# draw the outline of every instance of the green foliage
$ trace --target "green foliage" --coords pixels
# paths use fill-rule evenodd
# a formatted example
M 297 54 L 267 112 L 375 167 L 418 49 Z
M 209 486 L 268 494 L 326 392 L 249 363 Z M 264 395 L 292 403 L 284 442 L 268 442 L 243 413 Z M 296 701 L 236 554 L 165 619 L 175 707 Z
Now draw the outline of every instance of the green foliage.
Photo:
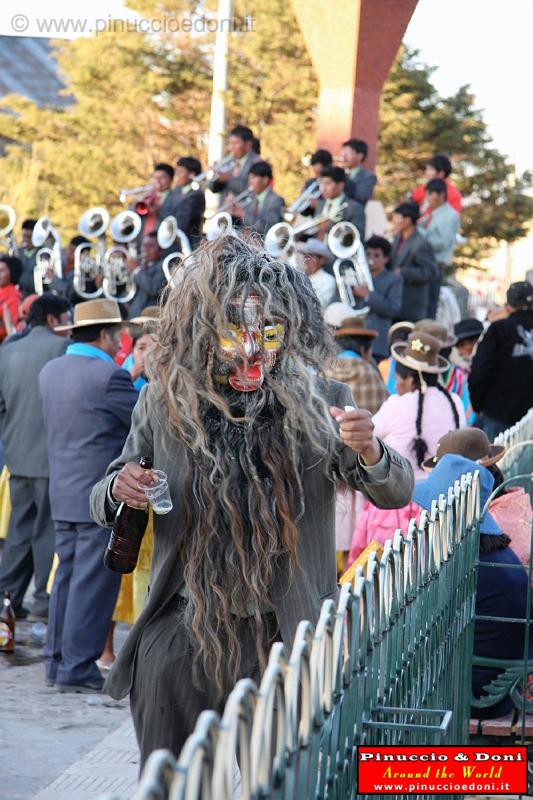
M 300 192 L 305 174 L 301 161 L 303 155 L 314 148 L 315 124 L 314 113 L 318 96 L 318 85 L 302 34 L 297 25 L 291 5 L 284 0 L 236 0 L 235 11 L 236 15 L 251 14 L 254 30 L 232 35 L 230 49 L 228 108 L 228 127 L 240 123 L 249 125 L 261 140 L 261 156 L 274 164 L 275 189 L 289 202 Z
M 475 106 L 475 99 L 468 87 L 463 85 L 452 97 L 441 97 L 430 80 L 434 69 L 420 62 L 418 52 L 401 47 L 382 93 L 378 175 L 379 181 L 377 194 L 390 208 L 424 179 L 423 170 L 425 162 L 435 153 L 450 154 L 454 168 L 453 179 L 465 198 L 462 216 L 462 229 L 469 242 L 458 251 L 456 262 L 462 266 L 477 266 L 481 258 L 500 241 L 512 242 L 527 234 L 533 213 L 533 198 L 525 193 L 533 186 L 530 173 L 518 176 L 506 157 L 493 147 L 482 114 Z

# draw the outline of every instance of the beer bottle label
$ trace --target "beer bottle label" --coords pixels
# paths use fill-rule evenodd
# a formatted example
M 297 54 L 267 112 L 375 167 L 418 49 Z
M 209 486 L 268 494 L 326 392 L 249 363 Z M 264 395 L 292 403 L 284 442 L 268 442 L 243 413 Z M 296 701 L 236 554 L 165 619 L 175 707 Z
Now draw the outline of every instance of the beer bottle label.
M 10 643 L 13 638 L 12 632 L 10 628 L 6 623 L 0 622 L 0 648 L 4 647 Z

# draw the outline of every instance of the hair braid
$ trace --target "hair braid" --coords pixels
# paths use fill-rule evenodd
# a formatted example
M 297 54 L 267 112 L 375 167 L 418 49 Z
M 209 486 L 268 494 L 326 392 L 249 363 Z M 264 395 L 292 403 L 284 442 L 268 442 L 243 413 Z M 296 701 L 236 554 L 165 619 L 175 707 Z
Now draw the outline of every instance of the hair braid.
M 451 407 L 454 420 L 455 428 L 458 429 L 460 428 L 460 421 L 458 412 L 456 406 L 450 393 L 446 388 L 446 387 L 439 382 L 436 385 L 439 390 L 446 396 L 449 402 Z
M 426 442 L 422 437 L 422 421 L 424 401 L 424 394 L 419 387 L 418 404 L 416 422 L 416 436 L 413 441 L 412 448 L 414 451 L 418 466 L 421 467 L 427 454 L 428 446 Z

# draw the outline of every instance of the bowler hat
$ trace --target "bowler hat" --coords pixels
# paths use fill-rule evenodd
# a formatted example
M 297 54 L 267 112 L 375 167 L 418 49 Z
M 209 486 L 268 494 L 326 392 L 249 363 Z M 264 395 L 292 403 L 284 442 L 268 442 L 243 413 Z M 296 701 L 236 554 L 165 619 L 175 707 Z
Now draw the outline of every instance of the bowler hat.
M 454 325 L 454 332 L 457 339 L 457 343 L 469 339 L 479 338 L 483 332 L 484 328 L 482 322 L 475 318 L 467 318 L 462 320 Z
M 446 326 L 432 319 L 422 319 L 415 323 L 414 327 L 414 331 L 422 331 L 427 333 L 439 340 L 441 343 L 441 349 L 451 348 L 456 342 L 456 337 L 449 333 Z
M 424 461 L 423 468 L 430 472 L 443 456 L 450 453 L 460 455 L 483 466 L 488 467 L 500 460 L 505 454 L 506 448 L 501 445 L 491 445 L 485 432 L 477 428 L 468 427 L 448 432 L 438 440 L 435 456 Z
M 392 344 L 391 353 L 394 359 L 399 363 L 418 372 L 434 374 L 445 372 L 449 366 L 448 360 L 438 354 L 442 346 L 442 342 L 429 334 L 421 331 L 412 331 L 408 337 L 407 342 Z
M 447 498 L 449 487 L 453 487 L 455 481 L 459 480 L 463 474 L 479 472 L 480 478 L 480 494 L 481 506 L 484 506 L 491 493 L 494 483 L 494 477 L 487 468 L 475 462 L 460 455 L 448 453 L 439 460 L 436 466 L 426 479 L 416 481 L 412 499 L 425 510 L 431 510 L 432 501 L 437 500 L 442 493 Z M 488 512 L 480 526 L 480 533 L 492 535 L 501 535 L 501 530 Z

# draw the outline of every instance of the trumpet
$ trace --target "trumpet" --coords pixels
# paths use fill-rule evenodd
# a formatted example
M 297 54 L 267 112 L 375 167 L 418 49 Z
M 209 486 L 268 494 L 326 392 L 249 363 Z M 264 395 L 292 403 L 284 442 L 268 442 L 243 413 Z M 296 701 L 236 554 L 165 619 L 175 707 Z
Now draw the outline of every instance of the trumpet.
M 87 238 L 97 237 L 96 250 L 93 255 L 93 243 L 82 243 L 75 248 L 74 261 L 73 285 L 77 294 L 87 300 L 101 296 L 104 290 L 99 286 L 90 291 L 87 284 L 91 283 L 95 284 L 97 278 L 103 275 L 103 264 L 106 248 L 106 232 L 110 219 L 109 214 L 105 208 L 99 207 L 94 207 L 87 210 L 80 219 L 79 228 L 81 234 Z
M 312 182 L 286 210 L 283 216 L 286 221 L 292 224 L 296 216 L 303 213 L 309 206 L 312 200 L 320 198 L 321 190 L 319 180 L 317 179 Z
M 123 188 L 119 190 L 119 201 L 123 204 L 127 202 L 128 197 L 132 198 L 137 197 L 141 198 L 155 188 L 153 184 L 151 183 L 142 186 L 131 188 Z
M 370 292 L 375 289 L 358 230 L 351 222 L 340 222 L 333 226 L 327 237 L 327 246 L 336 258 L 332 268 L 336 281 L 341 301 L 356 309 L 362 315 L 366 315 L 370 310 L 368 306 L 358 307 L 359 298 L 354 297 L 353 287 L 367 286 Z
M 44 216 L 39 218 L 32 232 L 32 243 L 34 247 L 40 248 L 36 255 L 36 264 L 34 268 L 34 280 L 35 290 L 38 295 L 42 295 L 46 291 L 50 291 L 50 285 L 53 279 L 50 274 L 51 270 L 57 278 L 62 279 L 62 268 L 61 245 L 59 234 L 52 225 L 48 216 Z M 50 237 L 53 241 L 52 248 L 43 246 Z
M 289 224 L 285 222 L 281 222 L 274 225 L 267 231 L 264 241 L 265 248 L 269 254 L 275 257 L 284 257 L 292 246 L 297 235 L 307 231 L 310 231 L 324 222 L 333 221 L 338 214 L 349 204 L 344 202 L 332 215 L 331 211 L 310 219 L 304 223 L 294 228 Z
M 132 300 L 135 295 L 137 288 L 134 277 L 127 269 L 126 263 L 129 257 L 137 258 L 137 250 L 134 243 L 141 230 L 142 221 L 139 215 L 132 211 L 126 210 L 116 215 L 111 222 L 109 230 L 112 238 L 115 243 L 105 251 L 102 264 L 103 280 L 102 289 L 105 297 L 121 303 L 126 303 Z
M 18 254 L 18 250 L 13 231 L 16 221 L 16 214 L 13 208 L 6 204 L 0 204 L 0 245 L 7 248 L 8 255 L 13 256 Z
M 229 172 L 234 168 L 237 162 L 233 156 L 227 155 L 212 165 L 205 171 L 197 175 L 191 183 L 192 188 L 196 190 L 200 188 L 201 184 L 206 181 L 211 181 L 218 175 L 222 173 Z

